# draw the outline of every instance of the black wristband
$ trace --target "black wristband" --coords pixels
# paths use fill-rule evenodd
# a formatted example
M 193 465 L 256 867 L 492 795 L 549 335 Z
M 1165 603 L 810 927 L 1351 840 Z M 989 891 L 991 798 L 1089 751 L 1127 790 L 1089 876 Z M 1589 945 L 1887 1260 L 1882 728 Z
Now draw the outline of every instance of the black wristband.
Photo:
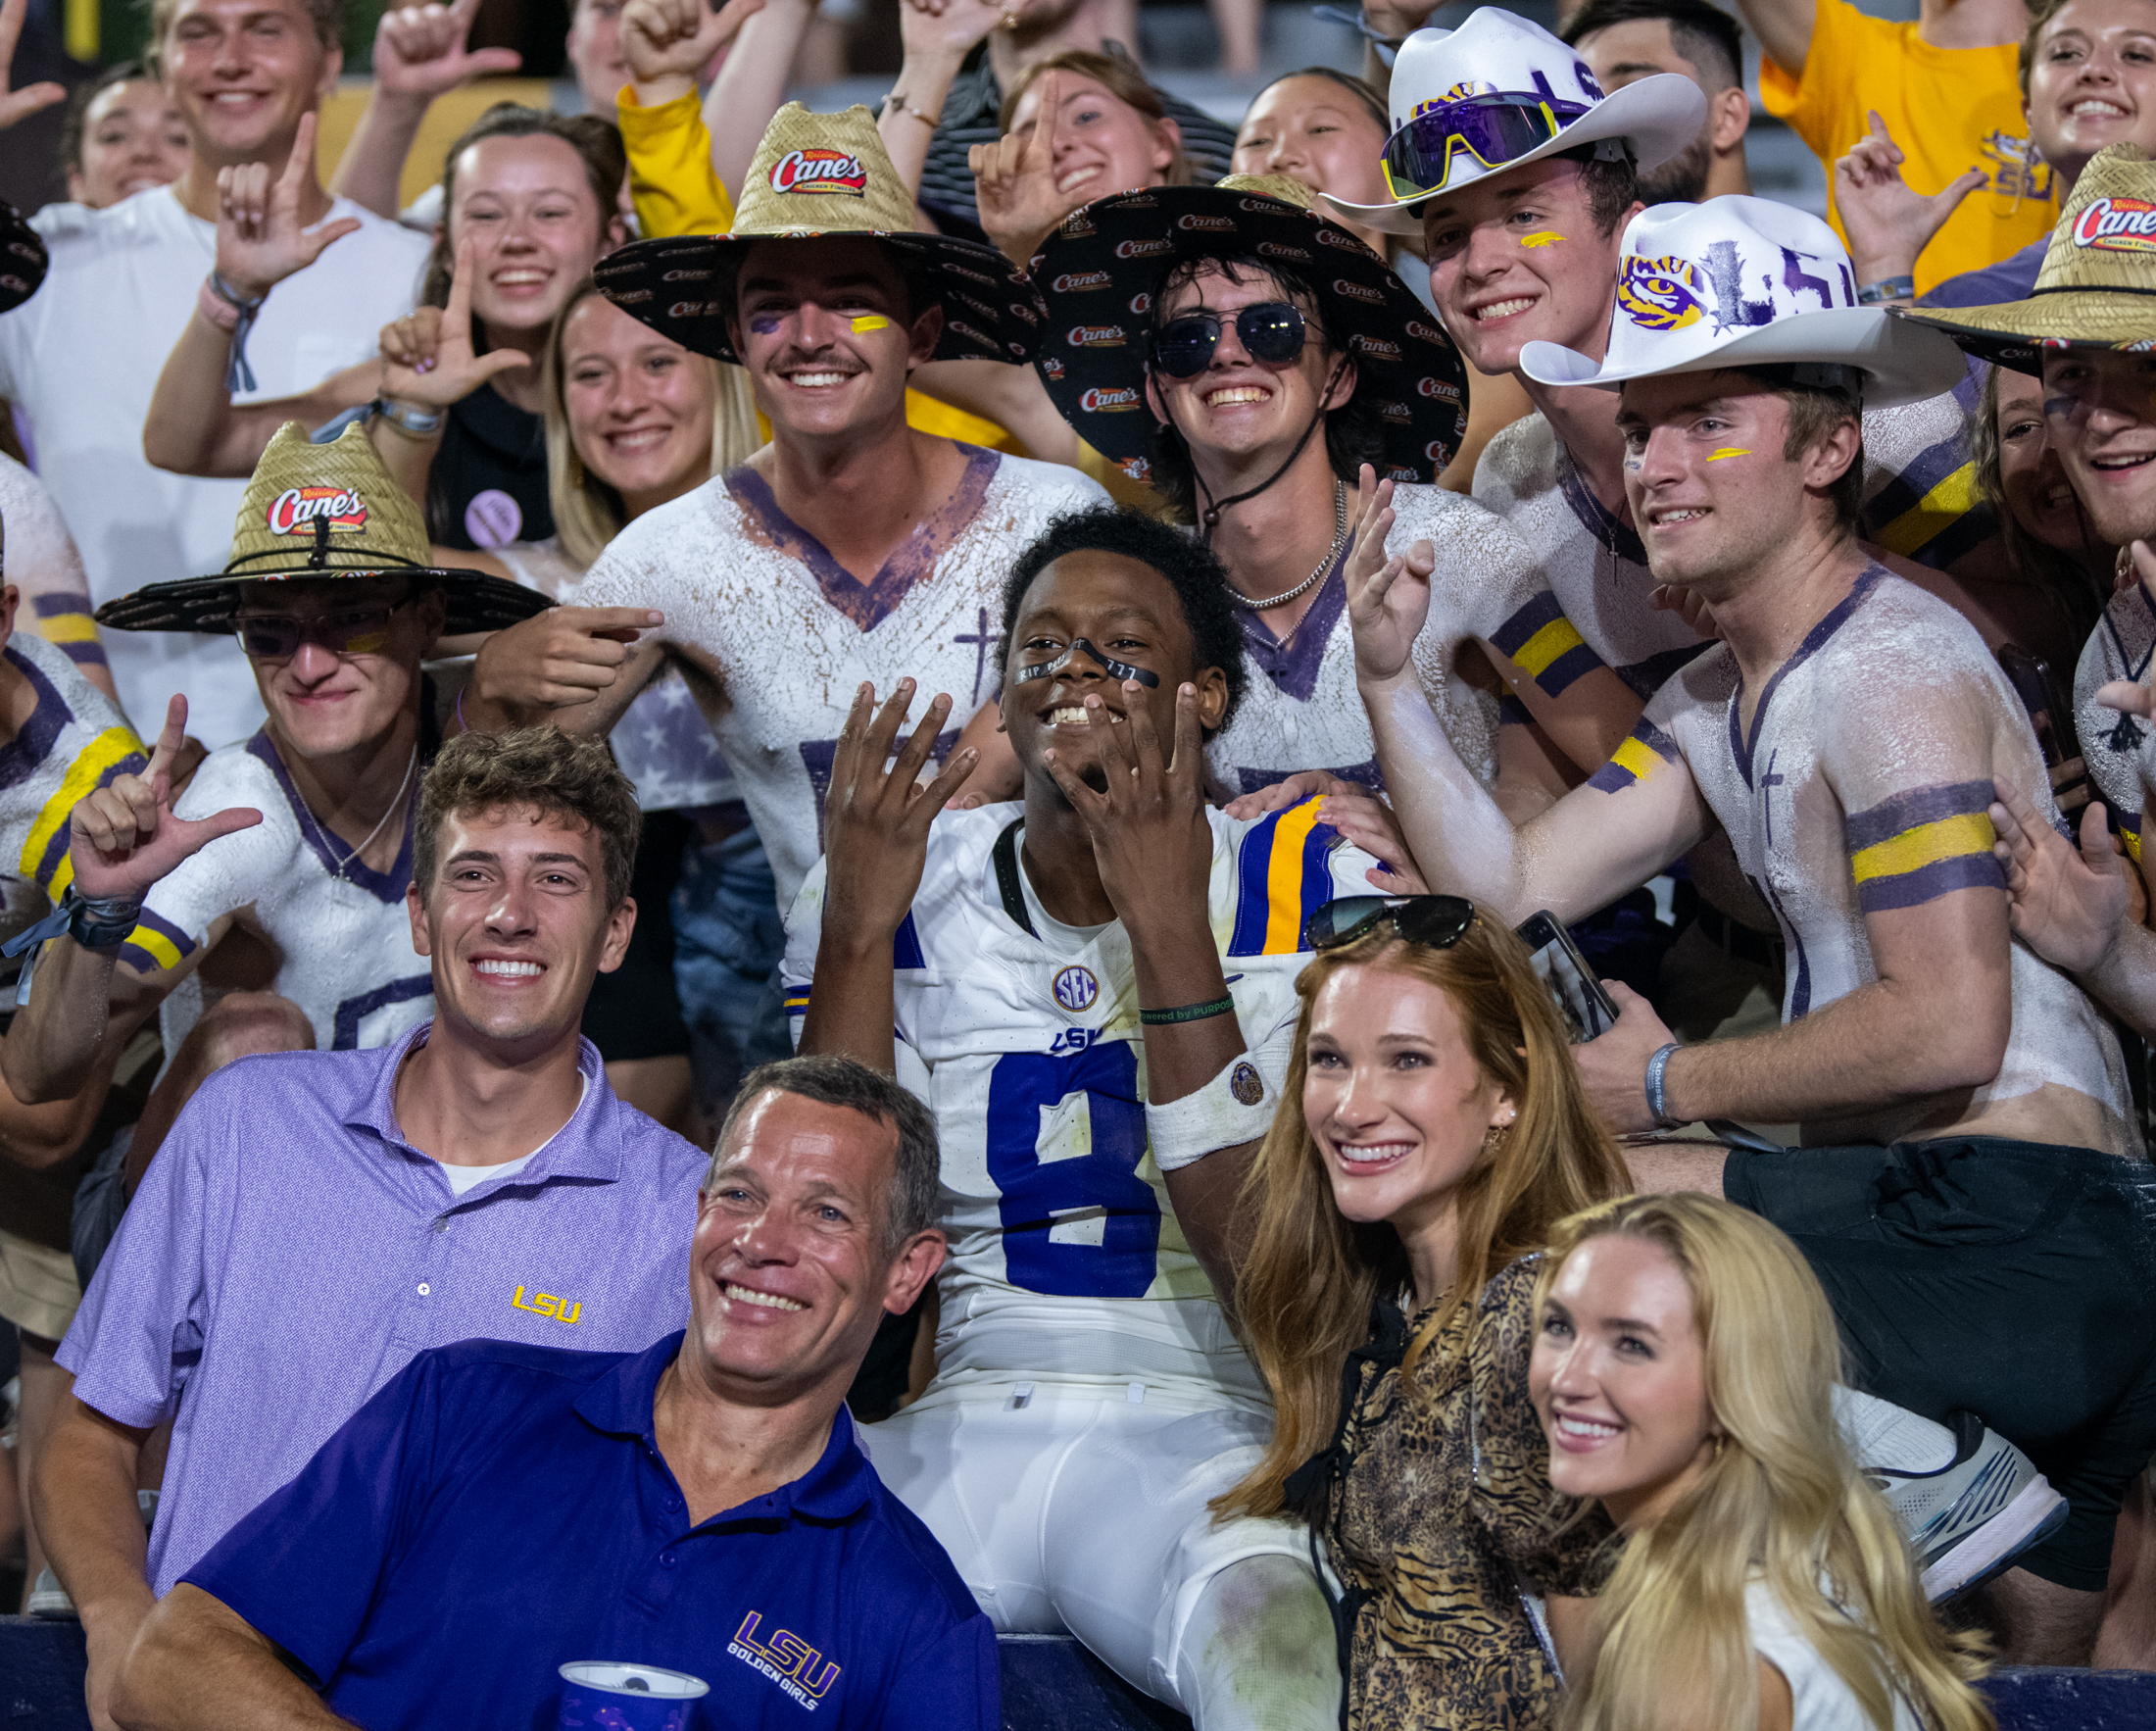
M 1235 1013 L 1235 1003 L 1231 996 L 1224 996 L 1214 1001 L 1164 1010 L 1140 1010 L 1141 1024 L 1148 1026 L 1173 1025 L 1196 1021 Z

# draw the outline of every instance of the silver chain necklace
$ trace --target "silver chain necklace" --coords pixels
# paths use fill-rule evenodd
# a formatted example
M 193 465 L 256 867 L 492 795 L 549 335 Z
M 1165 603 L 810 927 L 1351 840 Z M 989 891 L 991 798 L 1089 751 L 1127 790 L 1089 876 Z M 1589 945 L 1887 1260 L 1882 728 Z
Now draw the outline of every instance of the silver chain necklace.
M 1270 598 L 1252 599 L 1231 589 L 1230 596 L 1236 605 L 1251 612 L 1260 612 L 1284 605 L 1298 598 L 1317 584 L 1329 573 L 1347 538 L 1348 525 L 1344 484 L 1336 478 L 1336 528 L 1331 544 L 1316 568 L 1307 578 L 1289 590 Z
M 380 833 L 392 814 L 402 810 L 416 763 L 417 749 L 416 744 L 396 796 L 365 839 L 337 862 L 330 872 L 334 878 L 345 879 L 347 868 Z M 335 854 L 335 849 L 325 828 L 302 796 L 297 803 L 326 853 Z

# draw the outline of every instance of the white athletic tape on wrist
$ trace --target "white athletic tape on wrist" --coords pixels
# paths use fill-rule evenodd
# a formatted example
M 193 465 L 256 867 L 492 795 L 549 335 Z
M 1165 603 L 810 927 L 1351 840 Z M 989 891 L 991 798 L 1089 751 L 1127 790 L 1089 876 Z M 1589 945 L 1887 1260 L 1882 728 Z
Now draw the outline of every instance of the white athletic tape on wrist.
M 1149 1141 L 1155 1165 L 1164 1173 L 1182 1169 L 1215 1151 L 1261 1139 L 1270 1125 L 1276 1102 L 1273 1089 L 1267 1084 L 1250 1053 L 1237 1054 L 1206 1085 L 1167 1105 L 1147 1105 L 1146 1113 Z

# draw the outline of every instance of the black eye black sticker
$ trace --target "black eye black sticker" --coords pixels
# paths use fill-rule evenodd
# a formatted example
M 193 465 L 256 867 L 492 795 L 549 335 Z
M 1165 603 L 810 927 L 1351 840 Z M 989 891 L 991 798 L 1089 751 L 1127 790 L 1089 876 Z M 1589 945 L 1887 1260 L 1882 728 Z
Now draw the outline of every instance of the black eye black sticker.
M 1021 683 L 1054 675 L 1068 666 L 1073 655 L 1081 650 L 1115 680 L 1135 680 L 1150 688 L 1158 688 L 1159 676 L 1151 671 L 1111 658 L 1086 638 L 1079 637 L 1054 661 L 1022 668 L 1017 671 L 1014 682 Z

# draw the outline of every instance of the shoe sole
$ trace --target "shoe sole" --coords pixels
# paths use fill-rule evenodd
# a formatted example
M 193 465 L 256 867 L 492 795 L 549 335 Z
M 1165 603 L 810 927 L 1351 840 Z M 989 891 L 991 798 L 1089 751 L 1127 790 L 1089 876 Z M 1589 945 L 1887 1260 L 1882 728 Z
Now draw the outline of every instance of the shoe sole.
M 2057 1529 L 2066 1519 L 2070 1508 L 2041 1475 L 2031 1480 L 2001 1511 L 1986 1521 L 1923 1571 L 1920 1581 L 1929 1602 L 1936 1604 L 1980 1585 L 2005 1569 L 2017 1556 Z

